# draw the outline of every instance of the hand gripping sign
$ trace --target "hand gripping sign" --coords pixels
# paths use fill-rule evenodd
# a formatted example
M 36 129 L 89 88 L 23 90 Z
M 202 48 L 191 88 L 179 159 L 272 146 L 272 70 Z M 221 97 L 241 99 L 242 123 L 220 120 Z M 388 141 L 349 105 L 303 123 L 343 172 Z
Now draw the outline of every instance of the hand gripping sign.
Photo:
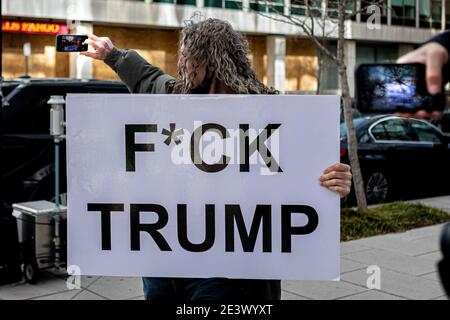
M 97 275 L 173 277 L 219 277 L 261 279 L 337 279 L 339 275 L 339 196 L 320 186 L 319 177 L 326 167 L 339 161 L 339 98 L 335 96 L 256 95 L 99 95 L 73 94 L 67 100 L 68 217 L 68 264 L 79 266 L 82 274 Z

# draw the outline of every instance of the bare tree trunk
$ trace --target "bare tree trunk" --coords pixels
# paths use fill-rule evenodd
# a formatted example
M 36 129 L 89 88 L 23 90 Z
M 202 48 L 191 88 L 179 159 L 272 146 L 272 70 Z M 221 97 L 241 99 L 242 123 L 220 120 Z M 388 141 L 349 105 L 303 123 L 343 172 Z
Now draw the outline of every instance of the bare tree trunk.
M 344 41 L 345 23 L 345 15 L 346 1 L 344 0 L 339 1 L 338 30 L 338 41 L 337 60 L 339 76 L 341 87 L 343 101 L 344 117 L 347 127 L 348 149 L 350 164 L 352 168 L 353 181 L 356 199 L 357 201 L 358 211 L 362 213 L 367 212 L 367 203 L 358 155 L 357 144 L 357 140 L 353 122 L 352 101 L 349 88 L 347 76 L 347 69 L 345 63 Z

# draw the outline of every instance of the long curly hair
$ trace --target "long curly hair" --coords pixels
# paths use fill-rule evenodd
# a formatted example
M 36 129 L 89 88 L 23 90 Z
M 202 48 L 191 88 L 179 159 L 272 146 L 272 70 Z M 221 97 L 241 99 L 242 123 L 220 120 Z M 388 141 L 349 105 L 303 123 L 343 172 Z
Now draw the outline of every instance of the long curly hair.
M 207 72 L 220 81 L 235 94 L 278 94 L 277 90 L 268 87 L 258 80 L 256 75 L 252 68 L 248 58 L 249 46 L 247 41 L 239 32 L 235 31 L 228 22 L 217 19 L 210 18 L 203 21 L 197 22 L 189 21 L 181 32 L 179 47 L 179 58 L 177 69 L 179 80 L 173 83 L 173 93 L 190 93 L 195 89 L 193 84 L 197 74 L 196 70 L 202 65 L 206 65 Z M 187 63 L 190 64 L 190 72 L 187 72 Z

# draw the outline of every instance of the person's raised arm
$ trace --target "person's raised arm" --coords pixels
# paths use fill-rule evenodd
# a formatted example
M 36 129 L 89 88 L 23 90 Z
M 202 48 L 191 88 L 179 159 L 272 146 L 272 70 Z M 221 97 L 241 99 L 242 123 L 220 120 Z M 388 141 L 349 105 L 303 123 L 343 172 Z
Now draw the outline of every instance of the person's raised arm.
M 429 40 L 419 48 L 406 54 L 398 59 L 396 63 L 420 63 L 426 65 L 426 80 L 428 91 L 433 95 L 440 94 L 443 83 L 449 80 L 450 72 L 449 56 L 450 48 L 450 31 L 446 31 Z M 423 110 L 419 110 L 415 115 L 407 114 L 402 114 L 405 116 L 412 116 L 420 118 L 439 118 L 442 113 L 437 111 L 430 114 Z
M 116 48 L 108 37 L 98 37 L 90 33 L 85 43 L 91 46 L 96 51 L 92 52 L 88 51 L 80 54 L 91 58 L 104 61 L 109 66 L 117 73 L 119 77 L 127 86 L 132 93 L 166 93 L 165 89 L 167 81 L 174 79 L 165 73 L 159 68 L 150 64 L 136 52 L 132 50 L 124 50 Z

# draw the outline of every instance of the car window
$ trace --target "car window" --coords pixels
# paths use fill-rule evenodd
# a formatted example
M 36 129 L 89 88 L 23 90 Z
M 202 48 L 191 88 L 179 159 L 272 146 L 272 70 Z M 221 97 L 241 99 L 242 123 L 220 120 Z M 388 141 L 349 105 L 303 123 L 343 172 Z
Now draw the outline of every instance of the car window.
M 411 136 L 408 132 L 405 122 L 401 119 L 391 119 L 380 122 L 371 129 L 371 133 L 376 140 L 387 141 L 411 141 L 413 140 Z
M 411 120 L 410 122 L 411 128 L 413 131 L 415 135 L 416 141 L 435 143 L 442 143 L 442 141 L 439 133 L 427 123 L 420 121 Z

